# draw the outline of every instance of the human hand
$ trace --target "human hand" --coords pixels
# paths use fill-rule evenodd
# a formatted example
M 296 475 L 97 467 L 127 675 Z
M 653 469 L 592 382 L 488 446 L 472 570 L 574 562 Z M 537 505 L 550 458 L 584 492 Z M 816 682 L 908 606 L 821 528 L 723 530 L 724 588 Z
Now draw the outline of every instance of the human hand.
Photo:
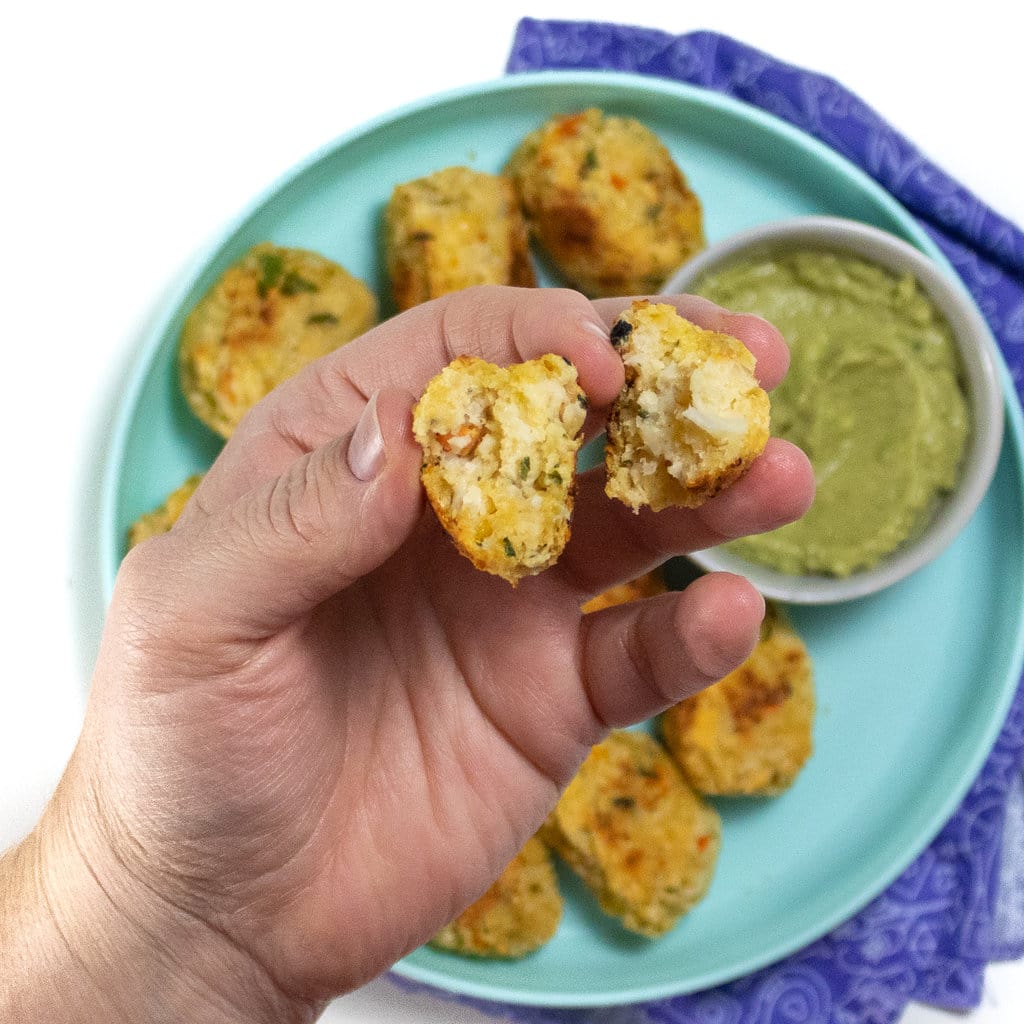
M 582 616 L 584 600 L 679 553 L 779 525 L 803 513 L 813 489 L 808 461 L 788 444 L 773 439 L 744 479 L 699 509 L 636 515 L 603 495 L 603 468 L 579 478 L 572 539 L 556 567 L 513 588 L 471 567 L 424 508 L 409 408 L 428 380 L 459 353 L 508 364 L 553 351 L 573 361 L 591 403 L 591 433 L 622 384 L 622 366 L 606 334 L 626 300 L 588 301 L 573 291 L 482 288 L 447 296 L 389 321 L 283 384 L 248 416 L 213 466 L 173 531 L 133 549 L 121 568 L 107 621 L 82 736 L 55 799 L 32 839 L 33 870 L 66 941 L 95 976 L 124 974 L 117 941 L 88 948 L 88 914 L 158 945 L 160 963 L 172 962 L 233 1019 L 309 1019 L 327 998 L 365 982 L 426 939 L 480 894 L 543 819 L 587 752 L 608 728 L 642 720 L 726 674 L 748 654 L 757 637 L 764 602 L 746 581 L 723 573 L 703 577 L 686 590 Z M 679 310 L 701 325 L 734 333 L 755 352 L 762 385 L 775 386 L 788 360 L 779 334 L 759 318 L 727 314 L 701 299 L 681 298 Z M 84 892 L 103 909 L 82 909 Z

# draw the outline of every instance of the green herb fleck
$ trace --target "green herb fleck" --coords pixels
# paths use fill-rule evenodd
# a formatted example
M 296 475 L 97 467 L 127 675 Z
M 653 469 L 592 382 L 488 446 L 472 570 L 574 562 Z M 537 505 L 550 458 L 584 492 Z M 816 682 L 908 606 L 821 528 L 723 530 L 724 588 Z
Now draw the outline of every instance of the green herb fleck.
M 661 215 L 663 210 L 663 204 L 655 204 L 648 207 L 646 211 L 646 216 L 649 221 L 657 221 Z
M 563 479 L 559 471 L 557 469 L 549 472 L 548 475 L 549 479 L 556 483 L 560 485 L 563 484 Z
M 581 173 L 585 175 L 597 168 L 598 162 L 596 152 L 594 148 L 589 148 L 586 153 L 581 168 Z
M 516 554 L 515 550 L 509 538 L 505 537 L 503 540 L 503 546 L 505 555 L 509 558 L 515 558 Z
M 518 472 L 520 480 L 526 480 L 529 474 L 531 464 L 529 455 L 521 459 L 519 463 Z
M 319 289 L 317 285 L 294 271 L 288 271 L 285 275 L 281 287 L 282 294 L 290 296 L 305 292 L 317 292 Z
M 335 325 L 339 323 L 338 317 L 331 313 L 327 312 L 311 314 L 307 319 L 307 324 L 312 325 Z
M 257 283 L 258 292 L 261 298 L 265 298 L 270 290 L 278 284 L 284 272 L 283 258 L 277 252 L 262 252 L 257 255 L 260 277 Z
M 615 796 L 612 800 L 613 805 L 618 808 L 626 810 L 633 809 L 635 806 L 635 799 L 629 796 Z

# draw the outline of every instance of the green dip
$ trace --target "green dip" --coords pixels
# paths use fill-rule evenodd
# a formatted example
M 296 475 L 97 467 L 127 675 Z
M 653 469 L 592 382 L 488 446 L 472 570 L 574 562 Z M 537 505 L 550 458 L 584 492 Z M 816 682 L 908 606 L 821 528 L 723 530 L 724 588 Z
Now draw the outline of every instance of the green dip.
M 791 367 L 783 384 L 772 394 L 772 434 L 792 441 L 807 453 L 814 468 L 817 490 L 813 505 L 803 519 L 772 532 L 732 543 L 729 547 L 741 556 L 791 574 L 817 573 L 844 576 L 873 565 L 926 527 L 939 498 L 955 485 L 969 430 L 967 405 L 961 384 L 959 361 L 951 328 L 911 275 L 900 276 L 855 257 L 808 249 L 744 259 L 701 279 L 695 291 L 728 309 L 756 312 L 777 325 L 791 348 Z

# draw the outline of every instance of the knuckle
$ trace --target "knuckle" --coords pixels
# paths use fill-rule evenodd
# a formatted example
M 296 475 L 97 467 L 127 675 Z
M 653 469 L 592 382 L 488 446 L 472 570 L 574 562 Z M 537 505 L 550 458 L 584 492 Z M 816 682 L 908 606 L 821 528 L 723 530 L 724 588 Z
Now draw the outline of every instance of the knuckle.
M 324 482 L 321 473 L 325 469 L 323 458 L 315 453 L 301 459 L 286 473 L 274 482 L 265 506 L 267 525 L 272 535 L 284 541 L 296 539 L 307 545 L 312 545 L 323 535 L 325 528 Z
M 132 649 L 141 651 L 158 644 L 163 637 L 172 637 L 178 629 L 183 611 L 188 605 L 187 594 L 182 594 L 182 575 L 179 568 L 182 562 L 176 553 L 178 545 L 174 536 L 168 534 L 151 538 L 131 549 L 122 561 L 117 574 L 108 618 Z

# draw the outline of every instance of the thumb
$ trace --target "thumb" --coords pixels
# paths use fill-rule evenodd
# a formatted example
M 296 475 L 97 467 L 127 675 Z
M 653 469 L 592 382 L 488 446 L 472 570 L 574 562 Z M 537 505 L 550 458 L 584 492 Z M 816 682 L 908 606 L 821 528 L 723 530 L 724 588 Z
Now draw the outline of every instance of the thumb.
M 188 540 L 189 587 L 197 590 L 189 602 L 189 616 L 199 613 L 199 622 L 237 638 L 253 639 L 275 633 L 380 565 L 406 540 L 422 513 L 423 497 L 419 477 L 422 454 L 411 433 L 411 397 L 399 391 L 379 391 L 367 401 L 353 431 L 296 459 L 285 473 L 242 496 L 236 502 L 196 523 Z

